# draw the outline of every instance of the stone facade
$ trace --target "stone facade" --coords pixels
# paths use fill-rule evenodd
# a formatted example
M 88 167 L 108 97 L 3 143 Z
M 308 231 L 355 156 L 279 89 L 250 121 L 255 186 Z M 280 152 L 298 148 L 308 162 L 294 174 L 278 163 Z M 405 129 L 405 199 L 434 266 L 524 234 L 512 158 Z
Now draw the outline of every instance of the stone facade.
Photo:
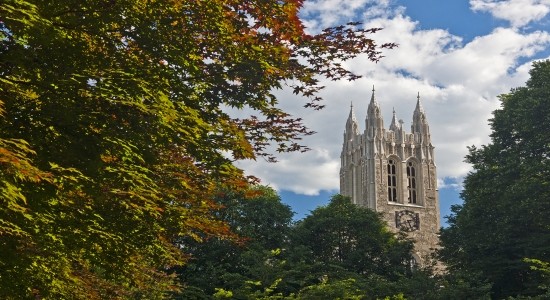
M 375 98 L 374 88 L 373 90 L 365 122 L 365 131 L 361 134 L 352 105 L 346 125 L 341 156 L 340 183 L 340 194 L 351 197 L 354 203 L 381 213 L 393 231 L 405 231 L 415 242 L 415 260 L 421 265 L 438 245 L 439 219 L 439 206 L 434 148 L 431 141 L 427 118 L 418 95 L 410 134 L 405 131 L 402 120 L 397 121 L 395 109 L 389 130 L 384 128 L 380 107 Z

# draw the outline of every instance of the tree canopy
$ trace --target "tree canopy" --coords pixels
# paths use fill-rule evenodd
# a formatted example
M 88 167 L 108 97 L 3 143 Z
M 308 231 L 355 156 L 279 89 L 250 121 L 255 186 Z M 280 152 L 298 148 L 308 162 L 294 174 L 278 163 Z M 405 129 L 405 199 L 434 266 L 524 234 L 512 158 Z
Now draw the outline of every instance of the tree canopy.
M 321 109 L 319 78 L 352 80 L 358 77 L 342 67 L 341 62 L 364 52 L 374 62 L 380 58 L 379 48 L 370 36 L 379 29 L 362 29 L 358 23 L 332 28 L 315 35 L 306 34 L 298 13 L 303 1 L 135 0 L 75 1 L 5 0 L 0 7 L 0 243 L 0 298 L 161 298 L 176 287 L 169 269 L 186 261 L 185 247 L 178 243 L 184 236 L 199 240 L 214 236 L 236 240 L 228 225 L 212 214 L 220 205 L 212 200 L 218 188 L 244 189 L 250 181 L 232 162 L 239 159 L 274 158 L 267 150 L 270 144 L 279 152 L 307 150 L 296 141 L 311 132 L 296 118 L 281 110 L 274 91 L 285 86 L 307 99 L 305 106 Z M 239 119 L 230 115 L 231 109 L 246 109 L 250 116 Z
M 217 200 L 232 204 L 221 211 L 236 231 L 241 232 L 248 242 L 242 244 L 216 239 L 194 244 L 192 253 L 194 257 L 186 266 L 178 270 L 179 276 L 186 288 L 177 297 L 184 299 L 194 298 L 205 299 L 229 296 L 234 299 L 377 299 L 401 294 L 411 298 L 442 299 L 435 296 L 440 289 L 432 273 L 427 270 L 414 270 L 410 264 L 412 246 L 411 242 L 390 232 L 381 217 L 371 210 L 354 205 L 349 198 L 335 194 L 327 206 L 318 208 L 303 220 L 293 224 L 289 220 L 289 210 L 272 191 L 261 189 L 264 193 L 255 197 L 251 202 L 240 195 L 232 193 L 226 194 Z
M 550 126 L 550 61 L 534 62 L 526 87 L 513 88 L 510 93 L 500 96 L 501 108 L 494 111 L 494 115 L 490 122 L 492 130 L 490 143 L 479 148 L 472 146 L 466 160 L 473 165 L 473 171 L 469 173 L 464 182 L 463 205 L 453 207 L 453 213 L 449 218 L 449 227 L 442 230 L 441 238 L 443 247 L 441 255 L 451 272 L 461 272 L 477 274 L 492 284 L 492 297 L 499 299 L 515 295 L 535 296 L 545 292 L 540 287 L 544 281 L 540 272 L 533 270 L 525 259 L 550 261 L 550 219 L 547 214 L 550 209 L 550 137 L 549 133 Z
M 396 238 L 395 233 L 390 231 L 387 225 L 377 213 L 367 208 L 357 206 L 347 197 L 340 195 L 335 195 L 327 206 L 315 209 L 312 214 L 297 224 L 294 238 L 296 242 L 306 248 L 312 262 L 322 262 L 326 265 L 335 264 L 358 274 L 375 274 L 390 277 L 406 274 L 410 267 L 412 248 L 412 242 Z
M 189 262 L 184 266 L 177 269 L 177 273 L 184 286 L 183 292 L 177 294 L 177 298 L 186 299 L 200 296 L 206 298 L 215 294 L 216 290 L 221 288 L 232 291 L 235 297 L 239 298 L 250 293 L 250 288 L 246 282 L 259 281 L 271 284 L 277 279 L 276 265 L 266 265 L 266 261 L 270 260 L 274 262 L 278 260 L 278 253 L 283 249 L 288 248 L 293 214 L 289 206 L 282 203 L 280 198 L 275 191 L 266 187 L 259 186 L 244 192 L 221 191 L 214 200 L 223 207 L 217 211 L 218 218 L 228 223 L 232 231 L 239 235 L 239 241 L 217 238 L 212 238 L 204 242 L 188 241 L 183 244 L 189 249 L 185 251 L 191 255 Z M 265 270 L 270 268 L 274 270 Z

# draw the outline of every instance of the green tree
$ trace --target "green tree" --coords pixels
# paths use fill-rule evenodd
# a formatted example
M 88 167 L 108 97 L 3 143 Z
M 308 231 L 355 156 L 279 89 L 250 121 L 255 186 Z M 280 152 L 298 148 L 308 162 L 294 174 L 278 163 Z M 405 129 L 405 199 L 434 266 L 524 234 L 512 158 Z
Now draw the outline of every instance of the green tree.
M 334 195 L 327 206 L 317 208 L 305 219 L 297 223 L 291 236 L 291 247 L 288 252 L 288 267 L 281 277 L 282 281 L 279 285 L 281 289 L 287 289 L 285 293 L 294 292 L 309 286 L 317 286 L 324 277 L 333 282 L 354 282 L 354 286 L 361 287 L 364 296 L 368 299 L 396 295 L 401 291 L 398 287 L 399 281 L 407 279 L 411 276 L 412 243 L 390 231 L 386 224 L 378 214 L 369 209 L 354 205 L 349 198 L 339 195 Z
M 369 209 L 354 205 L 349 198 L 339 195 L 334 195 L 327 206 L 315 209 L 312 214 L 297 224 L 293 238 L 295 243 L 307 248 L 312 262 L 320 262 L 339 265 L 350 271 L 360 274 L 376 274 L 390 277 L 395 275 L 404 274 L 410 270 L 412 242 L 397 238 L 387 227 L 386 224 L 378 214 Z
M 219 206 L 211 200 L 220 183 L 231 189 L 245 189 L 248 179 L 233 163 L 237 159 L 274 158 L 266 149 L 273 144 L 278 152 L 306 150 L 295 141 L 310 132 L 300 121 L 281 110 L 273 91 L 286 84 L 296 93 L 308 99 L 306 106 L 320 109 L 318 79 L 356 79 L 355 75 L 344 69 L 340 62 L 365 52 L 375 62 L 381 55 L 370 35 L 378 29 L 362 29 L 356 24 L 328 29 L 317 35 L 307 35 L 298 16 L 302 0 L 277 1 L 163 0 L 75 1 L 5 0 L 0 7 L 0 173 L 1 201 L 0 246 L 0 298 L 161 298 L 174 288 L 173 276 L 167 273 L 171 266 L 186 263 L 185 245 L 177 244 L 184 236 L 199 240 L 209 236 L 235 238 L 226 225 L 212 214 Z M 253 112 L 249 118 L 234 118 L 227 111 L 246 108 Z
M 232 230 L 241 234 L 241 244 L 213 237 L 204 243 L 182 243 L 191 248 L 185 251 L 194 255 L 186 266 L 177 271 L 186 288 L 177 295 L 178 299 L 207 299 L 228 297 L 234 299 L 381 299 L 459 299 L 463 296 L 480 295 L 475 288 L 464 284 L 456 278 L 436 276 L 430 269 L 419 269 L 410 267 L 412 243 L 387 230 L 385 222 L 373 211 L 353 205 L 348 198 L 336 194 L 328 206 L 317 208 L 312 215 L 292 226 L 290 208 L 280 203 L 279 197 L 270 189 L 260 188 L 261 193 L 248 198 L 246 193 L 223 192 L 218 194 L 217 201 L 225 207 L 219 211 L 219 216 L 232 226 Z
M 188 299 L 201 290 L 204 297 L 215 294 L 216 288 L 231 291 L 235 299 L 243 299 L 264 286 L 268 286 L 277 279 L 276 277 L 281 249 L 288 247 L 289 232 L 293 214 L 289 206 L 283 204 L 275 191 L 270 188 L 259 186 L 245 192 L 224 191 L 219 192 L 215 201 L 223 206 L 217 213 L 218 218 L 228 223 L 232 231 L 239 235 L 239 241 L 216 238 L 212 238 L 202 243 L 189 241 L 183 244 L 190 248 L 185 251 L 190 254 L 191 258 L 187 264 L 178 270 L 179 277 L 186 287 L 178 297 L 182 299 Z M 249 284 L 253 282 L 258 284 Z
M 306 287 L 299 291 L 296 299 L 338 299 L 355 300 L 364 299 L 365 293 L 356 285 L 355 280 L 351 279 L 344 280 L 333 282 L 329 282 L 328 278 L 324 278 L 326 279 L 322 279 L 320 283 L 316 285 Z
M 492 131 L 490 144 L 477 148 L 472 146 L 466 160 L 473 165 L 473 171 L 465 178 L 462 196 L 464 204 L 453 208 L 453 213 L 449 218 L 449 227 L 442 230 L 441 238 L 443 247 L 441 256 L 451 272 L 478 273 L 492 284 L 492 296 L 498 299 L 509 296 L 522 295 L 536 295 L 542 292 L 538 287 L 541 281 L 541 275 L 530 269 L 524 258 L 531 258 L 546 261 L 550 260 L 550 219 L 547 214 L 550 209 L 550 204 L 547 200 L 550 196 L 550 136 L 548 132 L 550 121 L 550 61 L 534 62 L 526 87 L 512 89 L 510 93 L 499 96 L 503 106 L 494 112 L 494 116 L 490 121 Z

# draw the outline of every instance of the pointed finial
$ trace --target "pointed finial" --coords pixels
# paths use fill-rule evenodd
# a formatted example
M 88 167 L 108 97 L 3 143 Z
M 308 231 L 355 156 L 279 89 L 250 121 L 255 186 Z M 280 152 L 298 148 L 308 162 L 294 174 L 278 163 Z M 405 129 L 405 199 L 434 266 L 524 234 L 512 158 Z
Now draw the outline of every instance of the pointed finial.
M 394 131 L 395 132 L 399 130 L 401 128 L 399 123 L 397 121 L 396 112 L 394 107 L 393 110 L 393 115 L 392 120 L 390 126 L 390 130 Z
M 374 118 L 381 119 L 380 107 L 375 97 L 375 93 L 374 84 L 373 86 L 372 95 L 368 106 L 367 113 L 367 119 L 371 119 L 371 117 L 374 121 Z M 383 126 L 379 126 L 380 128 Z
M 357 120 L 354 111 L 353 107 L 353 103 L 351 102 L 350 106 L 350 110 L 348 118 L 346 122 L 346 132 L 356 134 L 358 133 L 358 129 Z
M 417 98 L 417 103 L 415 111 L 416 110 L 420 112 L 423 112 L 423 108 L 421 103 L 420 98 L 419 92 L 418 91 Z
M 350 111 L 348 119 L 349 121 L 353 121 L 356 122 L 356 119 L 354 111 L 353 102 L 351 102 L 350 107 Z

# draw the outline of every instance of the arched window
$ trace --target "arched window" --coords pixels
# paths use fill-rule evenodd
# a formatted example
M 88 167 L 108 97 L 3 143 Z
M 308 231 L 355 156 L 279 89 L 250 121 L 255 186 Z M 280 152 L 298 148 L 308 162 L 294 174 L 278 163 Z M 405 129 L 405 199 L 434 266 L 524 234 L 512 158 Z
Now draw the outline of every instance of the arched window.
M 396 165 L 394 160 L 389 158 L 387 167 L 388 179 L 388 201 L 395 202 L 397 202 L 397 186 L 396 169 Z
M 413 162 L 408 162 L 407 165 L 407 176 L 408 188 L 407 186 L 408 192 L 408 203 L 415 204 L 417 203 L 417 194 L 416 177 L 416 173 L 415 166 Z

